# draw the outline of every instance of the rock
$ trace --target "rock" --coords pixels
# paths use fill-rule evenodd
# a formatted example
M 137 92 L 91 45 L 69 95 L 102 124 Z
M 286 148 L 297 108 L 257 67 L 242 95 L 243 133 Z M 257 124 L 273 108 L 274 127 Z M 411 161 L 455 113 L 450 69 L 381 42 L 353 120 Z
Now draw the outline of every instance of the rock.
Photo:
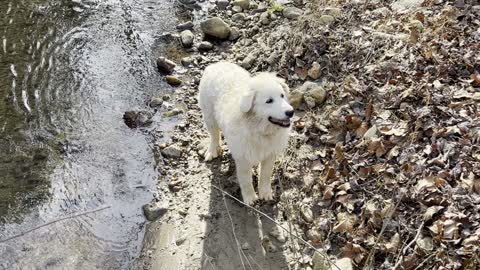
M 159 57 L 157 60 L 157 67 L 159 71 L 167 74 L 171 74 L 176 66 L 176 64 L 172 61 L 164 57 Z
M 260 3 L 257 8 L 253 10 L 253 13 L 261 13 L 266 12 L 268 8 L 267 7 L 264 3 Z
M 268 25 L 270 23 L 269 14 L 268 12 L 263 12 L 260 16 L 260 22 L 264 25 Z
M 321 73 L 321 67 L 319 63 L 318 62 L 314 62 L 313 61 L 312 66 L 308 71 L 308 76 L 314 80 L 319 78 Z
M 180 31 L 187 30 L 192 30 L 194 26 L 193 22 L 191 21 L 187 21 L 189 22 L 182 23 L 176 26 L 176 29 Z
M 185 48 L 189 48 L 192 47 L 194 39 L 194 37 L 193 33 L 189 30 L 185 30 L 180 33 L 180 35 L 182 44 Z
M 311 209 L 307 206 L 303 206 L 301 209 L 301 215 L 305 222 L 310 223 L 314 222 L 313 221 L 313 213 Z
M 168 205 L 165 203 L 155 202 L 154 202 L 147 204 L 143 205 L 142 209 L 145 216 L 148 221 L 154 221 L 166 214 L 168 211 Z
M 151 113 L 144 111 L 128 111 L 124 113 L 123 118 L 126 125 L 131 128 L 134 128 L 146 126 L 152 123 L 152 119 L 153 115 Z
M 322 15 L 318 20 L 319 23 L 323 25 L 328 25 L 332 23 L 333 21 L 334 23 L 335 18 L 333 16 L 329 15 Z
M 241 245 L 242 250 L 249 250 L 251 247 L 249 243 L 247 242 L 245 242 L 245 243 Z
M 323 103 L 325 101 L 326 97 L 326 91 L 323 86 L 317 83 L 311 82 L 305 82 L 300 88 L 300 89 L 304 94 L 304 100 L 308 107 L 312 108 Z
M 177 246 L 179 246 L 183 244 L 187 239 L 186 237 L 181 237 L 177 239 L 176 240 L 175 242 Z
M 303 13 L 304 12 L 300 9 L 295 7 L 288 7 L 283 10 L 283 16 L 288 19 L 296 19 L 302 15 Z
M 162 105 L 163 103 L 163 98 L 159 97 L 152 97 L 149 103 L 149 106 L 152 107 L 157 107 Z
M 347 257 L 344 258 L 335 260 L 335 266 L 332 265 L 330 268 L 331 269 L 349 270 L 353 270 L 353 265 L 351 259 Z
M 286 235 L 285 231 L 281 228 L 277 226 L 273 228 L 273 230 L 268 233 L 278 241 L 281 243 L 285 243 L 286 241 Z
M 181 59 L 181 62 L 184 67 L 190 67 L 188 66 L 192 65 L 192 59 L 189 57 L 185 57 Z
M 232 16 L 232 20 L 233 22 L 237 22 L 240 23 L 245 21 L 246 19 L 246 15 L 243 13 L 237 13 Z
M 201 50 L 209 50 L 213 49 L 213 44 L 207 41 L 205 41 L 201 42 L 198 46 L 198 49 Z
M 230 31 L 230 33 L 228 39 L 228 40 L 232 41 L 237 40 L 240 36 L 240 30 L 236 27 L 232 27 Z
M 248 69 L 252 66 L 256 59 L 257 58 L 255 54 L 251 53 L 242 61 L 241 65 L 243 68 Z
M 170 85 L 174 86 L 178 86 L 182 84 L 182 81 L 175 76 L 171 75 L 167 75 L 165 78 L 167 83 Z
M 236 6 L 232 7 L 233 14 L 234 13 L 240 13 L 244 10 L 239 6 Z
M 182 150 L 179 146 L 175 145 L 171 145 L 161 150 L 161 152 L 162 156 L 166 158 L 180 158 L 182 155 Z
M 222 39 L 227 39 L 230 33 L 230 27 L 221 19 L 217 17 L 213 17 L 201 22 L 200 27 L 201 25 L 201 30 L 207 35 L 217 38 Z
M 336 269 L 335 266 L 331 265 L 330 261 L 329 260 L 328 254 L 318 251 L 313 255 L 312 261 L 314 270 L 325 270 Z
M 332 16 L 332 17 L 336 18 L 338 17 L 342 14 L 342 10 L 340 8 L 328 7 L 323 10 L 323 14 Z
M 221 10 L 226 10 L 228 6 L 231 3 L 227 0 L 218 0 L 216 4 L 218 9 Z
M 234 6 L 238 6 L 245 10 L 249 9 L 250 4 L 250 0 L 234 0 L 233 3 Z
M 182 113 L 182 110 L 181 110 L 177 108 L 176 108 L 174 109 L 173 109 L 164 113 L 163 114 L 164 117 L 172 117 L 178 115 Z
M 391 4 L 391 7 L 393 11 L 399 12 L 403 11 L 420 7 L 423 4 L 424 0 L 398 0 Z
M 304 92 L 299 89 L 295 89 L 289 92 L 289 100 L 291 105 L 294 109 L 298 109 L 301 105 L 303 101 L 304 97 Z

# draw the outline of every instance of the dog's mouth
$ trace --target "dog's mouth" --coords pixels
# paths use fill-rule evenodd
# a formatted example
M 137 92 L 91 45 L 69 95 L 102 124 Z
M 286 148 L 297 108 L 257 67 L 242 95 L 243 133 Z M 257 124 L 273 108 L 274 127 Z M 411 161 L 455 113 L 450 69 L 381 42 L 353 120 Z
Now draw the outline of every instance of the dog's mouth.
M 288 127 L 290 126 L 290 119 L 278 119 L 270 116 L 268 119 L 270 122 L 276 125 L 287 128 Z

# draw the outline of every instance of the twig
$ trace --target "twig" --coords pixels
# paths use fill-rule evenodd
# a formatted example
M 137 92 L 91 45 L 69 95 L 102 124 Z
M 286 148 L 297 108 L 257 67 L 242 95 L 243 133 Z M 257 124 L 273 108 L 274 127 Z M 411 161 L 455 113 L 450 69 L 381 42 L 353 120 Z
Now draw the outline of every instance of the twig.
M 233 234 L 237 247 L 237 248 L 242 265 L 244 270 L 246 270 L 246 267 L 243 260 L 242 254 L 242 250 L 240 244 L 236 235 L 234 224 L 229 210 L 227 204 L 225 197 L 225 195 L 222 195 L 223 199 L 226 210 L 229 217 L 232 229 Z
M 376 246 L 375 244 L 372 248 L 372 250 L 370 251 L 365 263 L 364 269 L 370 269 L 373 262 L 373 260 L 376 250 Z M 393 209 L 388 214 L 387 218 L 390 219 L 392 219 L 391 218 L 395 212 L 402 200 L 404 195 L 404 193 L 401 193 L 397 203 L 395 205 Z M 381 239 L 386 228 L 386 223 L 384 222 L 381 230 L 377 238 L 376 243 L 378 243 Z
M 8 241 L 19 237 L 24 236 L 24 235 L 39 229 L 53 224 L 62 221 L 93 213 L 107 209 L 111 207 L 112 206 L 106 206 L 99 208 L 79 213 L 69 216 L 64 217 L 41 225 L 33 228 L 24 232 L 23 232 L 2 240 L 0 240 L 0 244 Z
M 435 253 L 433 253 L 431 254 L 417 266 L 414 270 L 415 270 L 424 269 L 422 268 L 424 264 L 430 260 L 434 255 L 435 257 Z
M 288 232 L 288 230 L 272 218 L 263 212 L 251 206 L 246 204 L 227 192 L 223 190 L 215 185 L 212 184 L 212 188 L 213 187 L 225 195 L 236 201 L 246 207 L 250 209 L 263 216 L 269 220 L 274 223 L 282 229 Z M 335 263 L 331 262 L 330 258 L 329 258 L 312 245 L 300 237 L 299 237 L 295 235 L 291 235 L 293 236 L 302 242 L 322 256 L 328 261 L 330 265 L 332 265 L 336 267 L 336 269 L 341 270 Z
M 401 252 L 399 257 L 396 263 L 393 268 L 393 270 L 394 270 L 398 269 L 403 260 L 403 258 L 406 252 L 416 241 L 418 239 L 425 224 L 425 219 L 417 230 L 417 232 L 414 238 L 414 239 L 405 246 Z

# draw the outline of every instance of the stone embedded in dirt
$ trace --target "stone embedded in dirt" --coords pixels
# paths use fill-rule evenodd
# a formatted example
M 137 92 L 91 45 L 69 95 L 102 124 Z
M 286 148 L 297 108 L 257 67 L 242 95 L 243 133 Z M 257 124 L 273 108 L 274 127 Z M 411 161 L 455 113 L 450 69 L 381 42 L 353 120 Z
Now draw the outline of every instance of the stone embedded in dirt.
M 185 30 L 180 33 L 180 35 L 182 44 L 185 48 L 189 48 L 192 47 L 194 39 L 194 34 L 189 30 Z
M 286 234 L 284 230 L 278 226 L 275 226 L 272 231 L 269 232 L 270 235 L 275 238 L 275 239 L 281 243 L 285 243 L 286 241 Z
M 163 98 L 159 97 L 152 97 L 149 103 L 149 106 L 152 107 L 157 107 L 162 105 L 163 103 Z
M 159 57 L 157 60 L 157 67 L 160 72 L 168 74 L 171 74 L 176 66 L 176 64 L 172 61 L 164 57 Z
M 201 50 L 209 50 L 213 49 L 213 44 L 207 41 L 205 41 L 201 42 L 198 46 L 198 49 Z
M 181 62 L 184 67 L 189 67 L 191 64 L 192 66 L 193 60 L 189 57 L 185 57 L 181 59 Z
M 244 10 L 239 6 L 233 6 L 232 8 L 232 12 L 235 13 L 240 13 Z
M 318 23 L 322 24 L 323 25 L 328 25 L 335 21 L 335 18 L 333 16 L 329 15 L 322 15 L 322 17 L 321 15 L 319 19 L 318 17 Z
M 142 209 L 145 216 L 148 221 L 154 221 L 158 219 L 164 215 L 168 212 L 168 205 L 165 203 L 157 202 L 153 202 L 148 204 L 143 205 Z
M 254 53 L 250 53 L 242 62 L 241 65 L 243 68 L 248 69 L 252 66 L 256 59 L 257 58 L 255 54 Z
M 237 40 L 240 36 L 240 30 L 236 27 L 232 27 L 230 31 L 230 33 L 228 39 L 228 40 L 232 41 Z
M 321 67 L 319 63 L 318 62 L 314 62 L 313 61 L 312 66 L 308 71 L 308 76 L 313 79 L 318 79 L 320 77 L 321 73 Z
M 270 17 L 268 12 L 263 12 L 260 16 L 260 20 L 263 25 L 268 25 L 270 22 L 269 16 Z
M 288 19 L 296 19 L 302 15 L 303 13 L 304 12 L 300 9 L 295 7 L 288 7 L 284 9 L 283 12 L 282 11 L 284 17 Z
M 250 0 L 234 0 L 233 3 L 234 6 L 239 6 L 243 9 L 245 10 L 249 9 L 250 4 Z
M 339 17 L 342 13 L 342 10 L 339 8 L 332 7 L 328 7 L 324 9 L 323 12 L 324 15 L 329 15 L 335 18 Z
M 299 89 L 295 89 L 289 92 L 289 100 L 291 105 L 294 109 L 298 109 L 301 105 L 303 101 L 304 97 L 304 92 Z
M 182 23 L 176 26 L 176 29 L 180 31 L 187 30 L 192 30 L 194 26 L 193 22 L 191 21 L 187 21 L 189 22 Z
M 326 97 L 327 94 L 325 89 L 321 84 L 312 82 L 305 82 L 299 89 L 303 94 L 303 98 L 306 104 L 309 108 L 312 108 L 323 103 L 325 101 Z
M 180 147 L 180 146 L 174 144 L 169 146 L 168 146 L 160 151 L 163 157 L 168 158 L 180 158 L 182 155 L 182 150 Z
M 182 110 L 181 110 L 177 108 L 176 108 L 174 109 L 173 109 L 164 113 L 163 114 L 164 117 L 172 117 L 178 115 L 182 113 Z
M 206 35 L 221 39 L 227 39 L 230 33 L 230 28 L 227 23 L 226 23 L 221 19 L 217 17 L 213 17 L 213 18 L 206 19 L 205 21 L 201 22 L 200 27 L 201 25 L 201 29 Z
M 167 83 L 170 85 L 174 86 L 178 86 L 182 84 L 182 81 L 178 78 L 175 76 L 171 75 L 167 75 L 165 78 Z
M 249 250 L 251 248 L 249 243 L 247 242 L 245 242 L 245 243 L 241 245 L 242 250 Z
M 216 4 L 218 9 L 221 10 L 226 10 L 229 4 L 230 4 L 228 0 L 218 0 Z
M 301 215 L 304 221 L 308 223 L 312 223 L 313 221 L 313 213 L 311 209 L 307 206 L 303 206 L 301 209 Z
M 241 23 L 245 21 L 246 19 L 246 15 L 243 13 L 237 13 L 232 16 L 232 21 L 234 22 Z
M 179 238 L 175 241 L 175 243 L 178 247 L 179 246 L 183 244 L 186 240 L 187 238 L 184 236 Z
M 400 0 L 393 2 L 391 5 L 392 10 L 396 11 L 397 12 L 403 11 L 416 8 L 421 6 L 423 4 L 424 0 Z
M 126 125 L 131 128 L 134 128 L 146 126 L 151 124 L 153 115 L 151 113 L 144 111 L 128 111 L 124 113 L 123 118 Z

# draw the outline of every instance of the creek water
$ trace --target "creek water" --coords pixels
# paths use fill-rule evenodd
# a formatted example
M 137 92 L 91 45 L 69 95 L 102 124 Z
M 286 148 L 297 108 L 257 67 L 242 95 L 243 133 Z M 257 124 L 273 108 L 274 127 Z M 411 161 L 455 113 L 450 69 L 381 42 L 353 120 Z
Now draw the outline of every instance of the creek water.
M 145 131 L 127 128 L 122 119 L 124 111 L 143 105 L 148 98 L 159 94 L 164 84 L 154 65 L 158 37 L 162 32 L 172 30 L 176 22 L 173 0 L 1 0 L 0 5 L 0 269 L 125 269 L 140 250 L 145 224 L 141 206 L 151 200 L 157 177 L 149 136 Z M 104 206 L 111 207 L 101 211 L 51 224 L 10 240 L 4 240 L 49 222 Z

